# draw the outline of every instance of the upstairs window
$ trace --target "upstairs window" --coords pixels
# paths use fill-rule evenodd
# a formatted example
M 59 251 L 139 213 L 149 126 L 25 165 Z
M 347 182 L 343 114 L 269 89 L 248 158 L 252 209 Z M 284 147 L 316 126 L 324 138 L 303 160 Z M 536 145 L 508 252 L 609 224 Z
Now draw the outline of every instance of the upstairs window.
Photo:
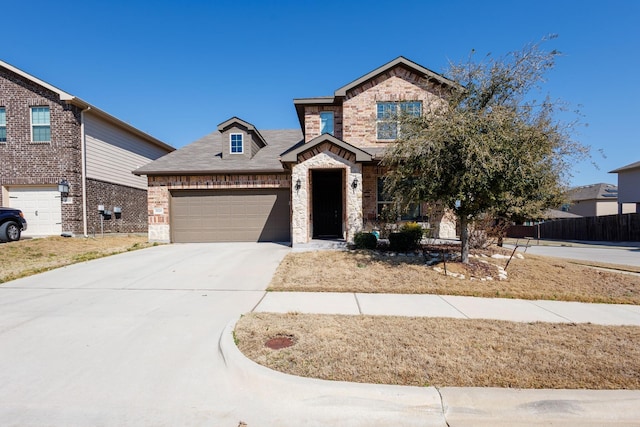
M 51 140 L 50 121 L 50 112 L 49 107 L 31 107 L 31 120 L 32 142 L 48 142 Z
M 0 107 L 0 142 L 5 142 L 7 141 L 6 134 L 6 111 L 4 107 Z
M 333 136 L 334 132 L 334 115 L 332 111 L 326 111 L 324 112 L 320 112 L 320 122 L 321 120 L 320 133 L 322 134 L 327 133 Z
M 401 115 L 405 115 L 413 117 L 419 117 L 422 113 L 422 101 L 409 101 L 405 102 L 377 102 L 377 140 L 395 140 L 398 138 L 399 118 Z
M 230 153 L 233 154 L 242 154 L 243 152 L 243 134 L 231 134 L 230 137 Z

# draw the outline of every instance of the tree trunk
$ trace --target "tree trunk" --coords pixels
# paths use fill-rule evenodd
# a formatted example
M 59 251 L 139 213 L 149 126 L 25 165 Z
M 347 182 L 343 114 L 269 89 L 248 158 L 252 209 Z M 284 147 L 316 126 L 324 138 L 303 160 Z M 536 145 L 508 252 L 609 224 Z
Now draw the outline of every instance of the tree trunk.
M 467 264 L 468 264 L 469 260 L 469 223 L 466 215 L 462 214 L 459 218 L 460 218 L 461 235 L 461 262 Z

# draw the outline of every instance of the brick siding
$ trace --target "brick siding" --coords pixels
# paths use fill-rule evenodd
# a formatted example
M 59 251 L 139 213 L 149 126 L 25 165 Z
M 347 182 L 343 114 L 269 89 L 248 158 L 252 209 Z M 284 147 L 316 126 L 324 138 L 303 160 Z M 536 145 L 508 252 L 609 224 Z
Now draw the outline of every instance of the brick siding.
M 70 184 L 70 195 L 75 203 L 62 205 L 62 231 L 82 232 L 81 153 L 80 110 L 76 107 L 60 101 L 57 94 L 6 69 L 0 67 L 0 107 L 5 107 L 7 124 L 7 141 L 0 143 L 0 157 L 2 164 L 0 171 L 0 186 L 37 185 L 55 185 L 64 177 Z M 31 142 L 30 106 L 47 106 L 50 110 L 51 141 L 43 143 Z M 2 192 L 0 192 L 0 205 L 8 205 L 8 201 L 2 199 Z
M 104 205 L 105 209 L 113 212 L 115 206 L 122 207 L 122 214 L 120 218 L 116 218 L 115 214 L 112 214 L 111 219 L 103 221 L 104 233 L 146 233 L 148 229 L 147 202 L 147 191 L 139 189 L 91 179 L 87 179 L 87 218 L 89 234 L 96 234 L 101 232 L 100 215 L 97 209 L 98 205 Z
M 148 205 L 147 209 L 149 237 L 149 241 L 170 242 L 170 204 L 171 190 L 203 190 L 226 189 L 273 188 L 291 188 L 291 176 L 287 174 L 213 174 L 211 175 L 155 176 L 148 176 Z

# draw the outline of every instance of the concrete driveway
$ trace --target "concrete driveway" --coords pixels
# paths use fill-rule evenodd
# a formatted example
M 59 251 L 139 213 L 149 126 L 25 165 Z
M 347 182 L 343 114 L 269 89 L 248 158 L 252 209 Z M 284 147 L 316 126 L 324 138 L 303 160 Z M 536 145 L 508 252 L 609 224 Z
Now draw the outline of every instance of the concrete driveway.
M 290 248 L 275 244 L 239 244 L 201 244 L 160 246 L 75 265 L 0 285 L 0 425 L 33 426 L 180 425 L 237 426 L 242 413 L 238 397 L 225 372 L 223 359 L 219 356 L 218 339 L 230 320 L 252 309 L 264 295 L 264 290 L 277 266 Z
M 347 383 L 295 377 L 266 369 L 243 357 L 233 342 L 232 328 L 237 318 L 257 306 L 265 296 L 265 288 L 282 258 L 291 250 L 275 244 L 238 244 L 192 244 L 160 246 L 75 265 L 0 285 L 0 426 L 241 426 L 254 427 L 265 426 L 356 426 L 379 427 L 392 425 L 436 427 L 535 425 L 584 425 L 584 420 L 607 420 L 606 425 L 635 425 L 640 416 L 639 391 L 577 391 L 410 387 Z M 312 294 L 314 308 L 321 312 L 327 309 L 320 296 Z

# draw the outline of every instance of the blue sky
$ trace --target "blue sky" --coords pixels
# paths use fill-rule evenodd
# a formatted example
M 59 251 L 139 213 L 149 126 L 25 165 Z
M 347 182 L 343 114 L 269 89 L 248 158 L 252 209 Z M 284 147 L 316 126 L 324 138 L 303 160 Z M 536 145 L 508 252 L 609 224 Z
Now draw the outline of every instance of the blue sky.
M 333 95 L 334 90 L 401 55 L 442 74 L 450 61 L 462 62 L 474 48 L 482 57 L 485 53 L 501 56 L 552 33 L 560 36 L 544 46 L 563 51 L 543 90 L 581 110 L 584 126 L 573 137 L 594 150 L 592 160 L 574 166 L 572 186 L 601 182 L 617 183 L 617 176 L 608 171 L 640 160 L 640 138 L 638 134 L 640 88 L 636 81 L 640 68 L 640 2 L 632 0 L 483 1 L 303 1 L 107 1 L 32 1 L 2 3 L 1 59 L 96 106 L 175 147 L 181 147 L 215 130 L 218 124 L 236 115 L 262 129 L 299 128 L 292 98 Z

